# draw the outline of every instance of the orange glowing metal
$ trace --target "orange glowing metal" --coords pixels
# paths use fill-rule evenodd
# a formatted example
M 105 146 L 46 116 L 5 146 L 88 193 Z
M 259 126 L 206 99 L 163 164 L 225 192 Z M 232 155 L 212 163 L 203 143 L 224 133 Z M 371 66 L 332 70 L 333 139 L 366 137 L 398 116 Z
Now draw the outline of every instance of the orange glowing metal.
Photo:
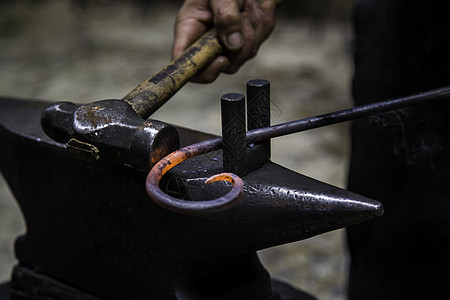
M 223 173 L 215 175 L 207 179 L 205 183 L 210 183 L 218 181 L 228 181 L 234 186 L 228 193 L 218 198 L 206 201 L 188 201 L 176 198 L 166 194 L 159 188 L 159 183 L 164 174 L 177 165 L 184 161 L 204 153 L 217 149 L 221 144 L 221 138 L 202 142 L 182 148 L 168 155 L 162 159 L 152 168 L 147 177 L 146 184 L 147 191 L 152 200 L 159 205 L 167 209 L 178 213 L 189 214 L 196 214 L 217 212 L 229 209 L 239 203 L 242 197 L 243 191 L 243 180 L 236 175 L 231 173 Z

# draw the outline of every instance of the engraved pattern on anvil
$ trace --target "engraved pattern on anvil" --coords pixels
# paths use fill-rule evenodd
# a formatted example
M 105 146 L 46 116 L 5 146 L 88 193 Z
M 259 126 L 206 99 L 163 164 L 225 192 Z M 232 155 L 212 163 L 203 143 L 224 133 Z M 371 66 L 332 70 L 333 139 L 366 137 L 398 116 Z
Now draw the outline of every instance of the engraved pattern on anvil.
M 224 150 L 227 154 L 227 158 L 229 161 L 231 157 L 232 160 L 239 160 L 243 151 L 245 150 L 245 146 L 243 147 L 237 147 L 233 145 L 239 145 L 237 144 L 242 143 L 245 145 L 245 115 L 237 115 L 226 124 L 222 130 L 223 134 L 223 146 Z
M 269 101 L 259 100 L 261 99 L 265 99 L 270 97 L 267 91 L 259 88 L 258 92 L 252 100 L 248 98 L 248 119 L 249 129 L 259 128 L 262 127 L 270 125 L 270 106 Z

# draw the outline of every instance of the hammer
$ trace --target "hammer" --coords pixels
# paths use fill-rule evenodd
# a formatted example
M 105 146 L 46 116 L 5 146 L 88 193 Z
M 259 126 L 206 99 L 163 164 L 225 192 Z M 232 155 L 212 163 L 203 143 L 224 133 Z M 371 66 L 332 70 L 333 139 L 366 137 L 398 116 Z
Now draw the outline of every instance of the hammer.
M 165 67 L 139 85 L 120 100 L 102 100 L 83 105 L 76 105 L 70 102 L 62 102 L 54 104 L 45 109 L 41 118 L 41 123 L 45 133 L 54 140 L 65 144 L 68 150 L 78 158 L 87 162 L 104 162 L 128 165 L 141 170 L 147 170 L 163 157 L 179 147 L 179 138 L 177 130 L 172 126 L 162 122 L 146 119 L 168 100 L 188 81 L 200 70 L 208 64 L 223 51 L 215 30 L 211 29 Z

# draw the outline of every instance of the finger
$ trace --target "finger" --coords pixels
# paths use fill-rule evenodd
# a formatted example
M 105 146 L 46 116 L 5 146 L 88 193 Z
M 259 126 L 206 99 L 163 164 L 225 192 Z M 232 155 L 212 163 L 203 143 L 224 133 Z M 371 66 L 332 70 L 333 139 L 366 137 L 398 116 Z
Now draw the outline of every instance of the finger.
M 242 33 L 244 37 L 246 42 L 244 46 L 241 51 L 229 54 L 228 56 L 230 61 L 229 65 L 224 71 L 223 73 L 232 74 L 236 73 L 243 64 L 248 60 L 254 57 L 257 53 L 258 47 L 255 43 L 255 29 L 247 12 L 242 12 L 241 15 L 241 21 L 243 25 L 242 29 Z
M 244 63 L 255 56 L 264 40 L 268 37 L 273 30 L 275 25 L 275 4 L 274 0 L 264 0 L 261 4 L 256 0 L 247 0 L 244 9 L 241 13 L 242 33 L 245 41 L 245 45 L 239 52 L 231 53 L 229 56 L 230 60 L 230 64 L 224 72 L 230 74 L 237 72 Z
M 188 19 L 178 25 L 175 31 L 174 35 L 174 39 L 172 47 L 172 57 L 174 58 L 178 56 L 188 47 L 198 39 L 207 29 L 206 25 L 197 21 L 193 19 Z
M 253 0 L 249 0 L 246 6 L 246 10 L 249 14 L 252 23 L 255 30 L 255 37 L 256 43 L 260 44 L 270 35 L 273 30 L 275 26 L 275 12 L 276 4 L 274 0 L 265 0 L 259 1 Z
M 213 13 L 214 17 L 214 24 L 217 30 L 219 39 L 229 51 L 239 51 L 244 45 L 244 40 L 242 34 L 242 26 L 241 21 L 240 10 L 244 3 L 244 0 L 211 0 L 211 9 Z
M 175 22 L 174 33 L 174 39 L 172 49 L 172 56 L 176 57 L 182 53 L 185 49 L 199 38 L 213 23 L 213 15 L 209 8 L 209 0 L 186 0 L 179 11 Z
M 229 64 L 229 60 L 227 57 L 223 56 L 219 56 L 209 65 L 200 73 L 194 77 L 191 81 L 197 83 L 210 83 L 217 79 L 217 78 L 220 74 L 222 72 L 227 68 Z

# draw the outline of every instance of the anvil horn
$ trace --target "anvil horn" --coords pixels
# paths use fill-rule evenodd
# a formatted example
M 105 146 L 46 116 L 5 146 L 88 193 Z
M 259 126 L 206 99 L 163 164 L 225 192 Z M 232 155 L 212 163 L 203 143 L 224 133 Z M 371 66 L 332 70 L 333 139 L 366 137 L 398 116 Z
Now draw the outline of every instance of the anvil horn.
M 91 295 L 111 299 L 142 299 L 151 295 L 157 298 L 176 299 L 176 291 L 191 278 L 192 272 L 209 272 L 238 257 L 251 256 L 252 251 L 299 240 L 366 220 L 381 214 L 383 209 L 380 203 L 307 177 L 270 162 L 265 162 L 261 167 L 243 177 L 245 189 L 241 204 L 226 211 L 200 216 L 182 215 L 165 210 L 150 201 L 144 188 L 146 174 L 130 167 L 104 164 L 88 165 L 74 158 L 65 150 L 65 146 L 49 139 L 39 127 L 40 115 L 47 103 L 0 99 L 0 167 L 22 210 L 27 226 L 27 233 L 16 241 L 16 255 L 22 268 L 17 267 L 11 289 L 24 291 L 30 288 L 24 278 L 23 266 L 34 268 L 56 280 L 71 284 Z M 189 160 L 170 171 L 161 184 L 165 191 L 179 197 L 194 198 L 199 201 L 225 191 L 230 187 L 218 181 L 203 189 L 202 177 L 208 177 L 222 168 L 221 149 Z M 178 128 L 182 144 L 187 145 L 198 139 L 206 139 L 206 135 L 184 129 Z M 222 283 L 226 286 L 232 286 L 227 276 Z M 235 268 L 248 268 L 243 265 Z

